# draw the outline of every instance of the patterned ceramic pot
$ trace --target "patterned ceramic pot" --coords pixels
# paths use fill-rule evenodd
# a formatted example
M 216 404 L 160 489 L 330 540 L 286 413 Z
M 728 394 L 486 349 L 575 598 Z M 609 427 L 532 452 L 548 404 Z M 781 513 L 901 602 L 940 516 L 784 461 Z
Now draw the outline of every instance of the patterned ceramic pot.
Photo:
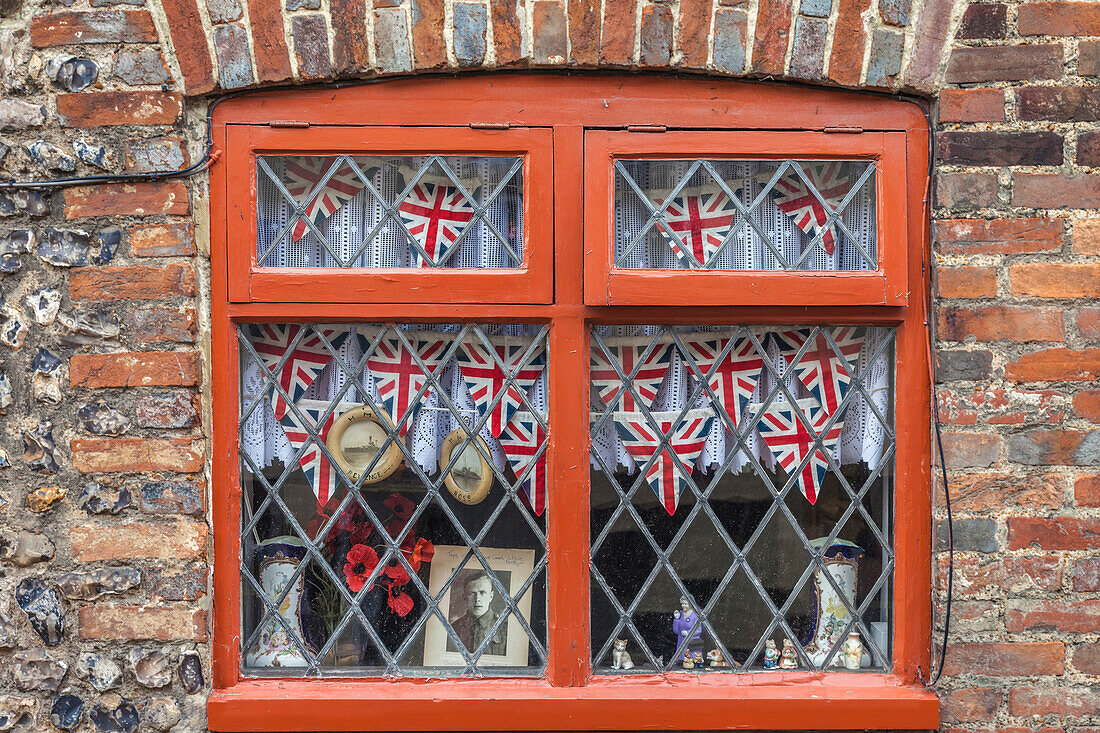
M 276 619 L 269 617 L 265 623 L 253 648 L 246 656 L 246 665 L 252 667 L 305 667 L 309 663 L 290 637 L 286 628 L 292 629 L 303 645 L 311 651 L 303 628 L 304 590 L 304 574 L 299 574 L 279 606 L 279 613 L 285 622 L 285 626 Z M 264 541 L 257 545 L 256 552 L 258 560 L 260 584 L 266 596 L 274 602 L 282 595 L 295 571 L 307 556 L 305 544 L 297 537 L 281 536 Z
M 802 639 L 807 654 L 816 666 L 823 666 L 827 654 L 841 638 L 852 616 L 838 594 L 836 588 L 841 590 L 849 605 L 855 607 L 859 562 L 864 554 L 863 549 L 854 543 L 837 538 L 824 552 L 824 568 L 816 569 L 814 575 L 814 598 L 810 613 L 810 628 L 813 632 Z M 842 651 L 838 649 L 828 663 L 834 665 L 842 664 Z M 816 548 L 822 547 L 828 538 L 817 538 L 809 543 Z M 835 581 L 836 587 L 824 576 L 827 571 Z

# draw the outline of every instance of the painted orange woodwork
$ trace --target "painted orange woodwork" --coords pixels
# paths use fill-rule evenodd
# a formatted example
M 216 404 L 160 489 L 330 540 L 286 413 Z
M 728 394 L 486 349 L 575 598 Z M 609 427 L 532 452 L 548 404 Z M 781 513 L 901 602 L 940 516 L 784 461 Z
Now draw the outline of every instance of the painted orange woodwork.
M 921 110 L 897 99 L 742 82 L 639 77 L 502 74 L 452 79 L 385 80 L 352 88 L 284 91 L 227 100 L 214 111 L 214 144 L 223 153 L 211 170 L 214 595 L 214 689 L 208 704 L 210 729 L 228 731 L 292 730 L 691 729 L 930 729 L 938 726 L 938 699 L 918 682 L 919 669 L 928 670 L 931 640 L 931 544 L 929 350 L 926 331 L 928 216 L 925 206 L 929 133 Z M 542 678 L 446 679 L 355 679 L 247 678 L 241 675 L 239 541 L 241 491 L 236 426 L 238 410 L 237 323 L 327 320 L 549 322 L 551 440 L 548 452 L 548 666 Z M 590 664 L 587 393 L 575 387 L 588 381 L 588 331 L 592 323 L 858 323 L 897 326 L 895 418 L 896 442 L 893 666 L 885 673 L 850 674 L 801 671 L 698 676 L 686 672 L 622 677 L 593 676 Z M 607 169 L 590 158 L 594 139 L 601 148 L 645 156 L 664 148 L 695 157 L 706 154 L 873 158 L 879 163 L 880 270 L 809 277 L 804 273 L 609 272 L 607 266 Z M 525 155 L 525 269 L 439 272 L 279 270 L 255 269 L 254 156 L 257 152 L 376 151 L 506 153 Z M 271 128 L 271 120 L 307 121 L 310 127 Z M 669 129 L 663 133 L 624 132 L 634 124 Z M 701 273 L 717 278 L 701 286 Z

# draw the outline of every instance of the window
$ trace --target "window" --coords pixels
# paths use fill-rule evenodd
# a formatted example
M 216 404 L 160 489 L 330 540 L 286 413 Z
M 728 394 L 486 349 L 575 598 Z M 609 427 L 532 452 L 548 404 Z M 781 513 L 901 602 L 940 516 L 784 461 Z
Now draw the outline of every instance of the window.
M 264 101 L 244 97 L 218 106 L 215 125 L 226 154 L 212 178 L 215 459 L 215 690 L 208 708 L 212 728 L 322 730 L 492 728 L 934 727 L 937 699 L 914 684 L 930 644 L 930 511 L 922 163 L 929 143 L 923 117 L 904 105 L 816 92 L 831 103 L 806 107 L 807 92 L 731 83 L 498 76 L 435 84 L 404 80 L 339 91 L 327 107 L 316 92 L 277 93 L 289 122 L 272 121 Z

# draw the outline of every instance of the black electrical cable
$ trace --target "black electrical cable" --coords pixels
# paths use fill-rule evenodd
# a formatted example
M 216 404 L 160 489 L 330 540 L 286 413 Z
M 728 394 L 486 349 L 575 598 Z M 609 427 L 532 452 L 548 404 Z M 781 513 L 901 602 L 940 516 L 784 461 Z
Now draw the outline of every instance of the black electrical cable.
M 258 88 L 233 92 L 214 98 L 206 111 L 206 146 L 200 159 L 189 167 L 176 171 L 133 174 L 108 174 L 50 179 L 38 181 L 0 181 L 0 189 L 55 188 L 93 183 L 153 181 L 185 177 L 201 172 L 213 161 L 213 136 L 212 117 L 214 109 L 224 101 L 242 96 L 294 90 L 325 89 L 338 89 L 387 82 L 430 77 L 448 77 L 492 74 L 501 72 L 467 70 L 459 74 L 445 73 L 388 76 L 346 81 L 303 85 L 292 84 Z M 918 677 L 925 686 L 934 686 L 942 676 L 948 643 L 952 604 L 954 562 L 953 519 L 947 473 L 945 464 L 938 405 L 935 395 L 935 363 L 933 358 L 935 338 L 931 315 L 931 292 L 926 295 L 926 330 L 928 338 L 928 355 L 932 413 L 947 515 L 947 537 L 949 557 L 943 638 L 937 668 L 931 680 L 925 680 L 923 671 L 918 665 Z M 925 193 L 926 213 L 930 215 L 934 164 L 934 139 L 931 112 L 923 99 L 906 95 L 894 95 L 887 92 L 857 89 L 844 92 L 908 102 L 918 105 L 925 115 L 930 137 Z M 796 81 L 768 80 L 765 82 L 777 86 L 793 86 L 821 92 L 820 87 Z M 607 72 L 595 71 L 567 70 L 568 75 L 607 75 Z M 538 69 L 525 72 L 560 76 L 563 71 L 555 69 Z M 690 74 L 671 74 L 682 78 L 703 79 L 708 77 Z

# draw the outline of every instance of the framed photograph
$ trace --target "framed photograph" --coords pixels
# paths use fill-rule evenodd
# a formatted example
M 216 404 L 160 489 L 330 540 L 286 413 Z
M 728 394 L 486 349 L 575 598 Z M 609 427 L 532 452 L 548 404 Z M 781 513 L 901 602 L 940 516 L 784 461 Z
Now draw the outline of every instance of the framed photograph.
M 490 570 L 514 599 L 532 572 L 535 552 L 531 549 L 507 549 L 482 547 L 481 551 L 489 565 L 486 570 L 476 558 L 471 557 L 442 597 L 439 606 L 459 638 L 471 653 L 479 646 L 507 608 L 507 604 L 496 590 L 486 571 Z M 477 661 L 480 666 L 507 667 L 527 667 L 529 639 L 512 613 L 494 634 Z M 465 660 L 438 617 L 433 615 L 426 624 L 423 665 L 429 667 L 466 666 Z M 430 565 L 429 590 L 433 596 L 438 594 L 467 553 L 467 547 L 437 545 Z M 529 588 L 516 605 L 524 618 L 530 619 L 531 592 Z

